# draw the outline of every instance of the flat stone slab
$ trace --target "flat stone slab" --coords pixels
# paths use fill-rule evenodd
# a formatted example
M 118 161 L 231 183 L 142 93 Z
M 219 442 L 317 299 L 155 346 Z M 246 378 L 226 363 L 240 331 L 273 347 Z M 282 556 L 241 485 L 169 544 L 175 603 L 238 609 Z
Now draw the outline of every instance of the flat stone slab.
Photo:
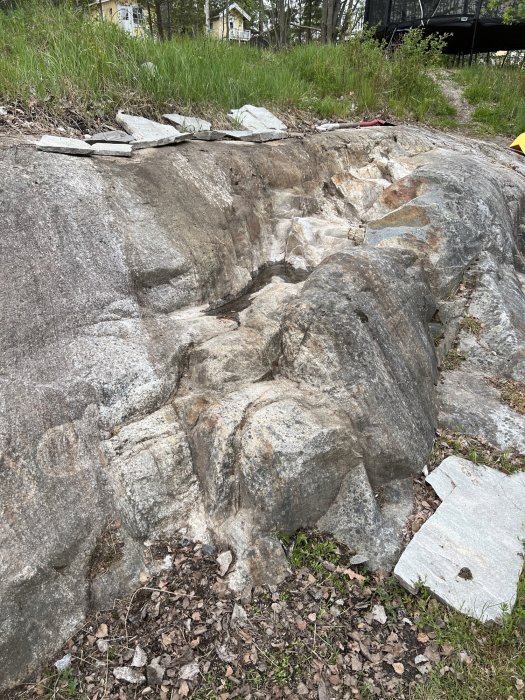
M 132 147 L 130 144 L 118 143 L 96 143 L 92 146 L 94 155 L 124 157 L 131 157 L 132 153 Z
M 93 155 L 93 148 L 89 144 L 82 140 L 56 136 L 44 135 L 36 145 L 38 150 L 48 152 L 52 152 L 75 155 Z
M 192 134 L 194 140 L 215 141 L 224 139 L 224 132 L 216 130 L 211 130 L 207 131 L 199 131 Z
M 86 142 L 90 144 L 99 143 L 112 143 L 129 144 L 133 139 L 134 137 L 124 131 L 115 130 L 111 131 L 101 132 L 93 135 L 85 139 Z
M 266 108 L 254 106 L 247 104 L 238 109 L 231 110 L 228 115 L 229 118 L 239 123 L 243 128 L 251 131 L 262 132 L 271 130 L 284 131 L 288 128 L 283 122 Z
M 238 130 L 226 130 L 221 132 L 226 138 L 230 138 L 235 140 L 246 141 L 257 143 L 261 143 L 274 140 L 279 140 L 287 137 L 287 133 L 280 131 L 260 131 Z
M 199 118 L 186 116 L 178 114 L 163 114 L 164 118 L 177 126 L 181 127 L 184 131 L 192 133 L 197 132 L 209 132 L 211 129 L 211 123 L 205 120 Z
M 412 539 L 396 565 L 394 572 L 397 579 L 413 593 L 419 581 L 427 586 L 438 599 L 465 614 L 483 621 L 500 619 L 505 609 L 510 611 L 515 603 L 518 583 L 523 564 L 525 529 L 525 472 L 509 475 L 458 457 L 447 457 L 426 479 L 443 502 Z
M 127 132 L 133 136 L 132 146 L 133 150 L 167 145 L 185 140 L 190 134 L 180 132 L 172 126 L 159 123 L 143 117 L 131 115 L 120 112 L 117 115 L 116 120 Z

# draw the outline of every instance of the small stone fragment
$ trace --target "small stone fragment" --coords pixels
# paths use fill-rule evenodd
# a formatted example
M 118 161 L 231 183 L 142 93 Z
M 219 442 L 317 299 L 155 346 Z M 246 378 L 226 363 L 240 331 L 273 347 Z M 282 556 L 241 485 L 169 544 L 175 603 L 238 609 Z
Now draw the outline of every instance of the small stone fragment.
M 109 643 L 107 640 L 103 639 L 98 639 L 96 643 L 97 647 L 101 653 L 106 653 L 109 647 Z
M 428 661 L 427 657 L 422 654 L 420 654 L 415 657 L 414 662 L 417 665 L 423 664 L 428 662 Z
M 197 677 L 200 671 L 198 663 L 194 661 L 185 665 L 181 667 L 179 674 L 179 678 L 182 680 L 192 680 Z
M 368 556 L 364 554 L 357 554 L 353 556 L 352 556 L 349 561 L 350 566 L 356 566 L 368 562 Z
M 231 565 L 233 560 L 233 556 L 230 550 L 222 552 L 217 556 L 217 562 L 219 566 L 219 574 L 222 578 L 226 575 Z
M 243 626 L 247 624 L 248 618 L 247 614 L 244 608 L 235 602 L 231 617 L 231 622 L 239 626 Z
M 159 657 L 155 657 L 151 662 L 146 669 L 148 685 L 153 686 L 157 686 L 161 684 L 164 676 L 165 670 L 159 663 Z
M 123 680 L 131 684 L 139 684 L 145 681 L 145 676 L 138 671 L 132 668 L 124 666 L 125 667 L 117 667 L 113 669 L 113 674 L 117 680 Z
M 71 666 L 71 654 L 66 654 L 65 656 L 58 660 L 54 663 L 55 668 L 60 672 L 62 672 Z
M 133 658 L 131 664 L 132 667 L 141 668 L 147 664 L 147 655 L 145 651 L 140 646 L 136 646 Z
M 372 611 L 372 615 L 373 619 L 381 624 L 385 624 L 387 620 L 387 616 L 384 607 L 378 604 L 373 607 Z

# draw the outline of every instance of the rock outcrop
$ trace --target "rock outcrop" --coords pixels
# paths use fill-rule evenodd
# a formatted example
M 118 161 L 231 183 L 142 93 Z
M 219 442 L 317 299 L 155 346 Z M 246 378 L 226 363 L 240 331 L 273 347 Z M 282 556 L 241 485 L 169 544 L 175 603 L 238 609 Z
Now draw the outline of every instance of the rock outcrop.
M 193 142 L 162 150 L 138 152 L 133 159 L 79 159 L 38 151 L 23 143 L 3 147 L 0 164 L 2 231 L 0 460 L 0 687 L 8 687 L 36 667 L 81 621 L 89 607 L 107 607 L 139 578 L 145 539 L 183 535 L 234 549 L 237 559 L 228 580 L 238 590 L 285 575 L 288 566 L 274 532 L 313 526 L 334 532 L 374 566 L 391 566 L 399 552 L 401 529 L 412 506 L 412 478 L 426 463 L 437 422 L 485 436 L 497 446 L 523 449 L 524 418 L 502 402 L 489 377 L 524 380 L 525 314 L 523 243 L 525 224 L 525 165 L 520 156 L 477 142 L 466 143 L 424 130 L 402 127 L 342 131 L 263 145 Z M 439 383 L 438 366 L 454 343 L 467 360 Z M 481 333 L 470 336 L 459 322 L 467 313 L 480 319 Z M 486 396 L 501 408 L 497 416 L 479 410 Z

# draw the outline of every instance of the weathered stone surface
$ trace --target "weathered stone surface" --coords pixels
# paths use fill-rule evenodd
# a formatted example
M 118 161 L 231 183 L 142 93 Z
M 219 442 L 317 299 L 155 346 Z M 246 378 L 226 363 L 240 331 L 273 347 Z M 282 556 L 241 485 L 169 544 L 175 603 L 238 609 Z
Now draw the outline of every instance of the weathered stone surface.
M 285 124 L 267 109 L 250 105 L 245 105 L 239 109 L 233 109 L 228 113 L 228 117 L 232 120 L 240 124 L 244 129 L 255 132 L 266 132 L 271 130 L 284 131 L 288 128 Z
M 255 581 L 273 583 L 286 574 L 288 563 L 273 531 L 307 524 L 333 530 L 373 565 L 389 563 L 398 551 L 401 526 L 411 504 L 411 478 L 426 461 L 438 410 L 434 395 L 436 362 L 433 333 L 442 325 L 448 342 L 455 341 L 459 310 L 475 303 L 486 322 L 491 354 L 505 348 L 492 364 L 470 343 L 478 372 L 503 372 L 505 352 L 511 359 L 513 377 L 521 372 L 517 269 L 521 259 L 525 167 L 514 153 L 402 126 L 391 129 L 342 130 L 258 148 L 223 142 L 141 153 L 126 163 L 110 158 L 74 159 L 60 154 L 36 152 L 32 145 L 2 148 L 0 202 L 3 214 L 2 258 L 9 261 L 0 290 L 0 393 L 1 512 L 0 517 L 0 687 L 6 687 L 31 670 L 80 624 L 90 604 L 104 606 L 130 588 L 143 567 L 142 548 L 147 537 L 181 535 L 199 538 L 235 555 L 227 581 L 240 591 Z M 382 234 L 378 222 L 419 196 L 409 178 L 423 169 L 430 179 L 425 185 L 431 224 L 425 231 L 426 243 L 410 236 Z M 495 266 L 483 268 L 486 281 L 453 309 L 449 298 L 485 253 Z M 265 277 L 257 272 L 280 260 L 304 271 L 297 284 L 286 275 Z M 101 551 L 109 525 L 121 544 L 117 558 L 101 567 Z M 485 197 L 498 190 L 493 212 L 484 200 L 477 215 L 470 201 L 477 184 Z M 451 188 L 444 162 L 471 179 L 463 197 L 458 179 Z M 499 292 L 512 302 L 495 324 Z M 208 309 L 240 296 L 238 305 L 211 315 Z M 378 239 L 362 246 L 366 224 Z M 473 224 L 464 216 L 458 202 L 472 213 Z
M 504 611 L 512 609 L 516 599 L 517 586 L 523 565 L 525 526 L 525 473 L 518 473 L 508 476 L 496 470 L 456 457 L 448 457 L 426 478 L 443 502 L 438 509 L 414 536 L 395 568 L 394 573 L 403 585 L 412 590 L 420 580 L 442 601 L 466 614 L 484 621 L 500 619 Z
M 163 115 L 165 119 L 179 127 L 184 131 L 192 133 L 197 132 L 209 132 L 211 129 L 211 123 L 203 119 L 172 113 L 174 114 L 165 114 Z
M 40 141 L 36 143 L 37 149 L 41 151 L 59 153 L 73 155 L 93 155 L 93 148 L 87 143 L 78 139 L 45 135 L 41 137 Z
M 131 157 L 132 153 L 132 147 L 130 144 L 122 143 L 94 143 L 92 147 L 93 151 L 93 155 L 104 156 L 127 157 Z
M 113 131 L 109 131 L 97 133 L 86 139 L 86 142 L 91 144 L 98 143 L 112 143 L 129 144 L 133 139 L 134 137 L 124 131 L 115 130 Z
M 127 132 L 133 136 L 132 147 L 135 150 L 160 146 L 167 145 L 185 140 L 189 134 L 182 133 L 172 126 L 159 123 L 143 117 L 131 115 L 120 112 L 117 115 L 116 120 Z

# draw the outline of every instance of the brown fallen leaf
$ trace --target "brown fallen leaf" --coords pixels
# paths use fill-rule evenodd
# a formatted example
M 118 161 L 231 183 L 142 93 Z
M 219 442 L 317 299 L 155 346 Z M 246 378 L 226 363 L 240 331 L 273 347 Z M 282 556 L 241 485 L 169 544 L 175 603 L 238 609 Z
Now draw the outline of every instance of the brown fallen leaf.
M 96 638 L 100 639 L 108 636 L 108 626 L 104 623 L 102 623 L 98 628 L 95 634 Z
M 356 580 L 362 583 L 366 582 L 365 581 L 365 577 L 362 575 L 354 571 L 350 568 L 346 569 L 345 569 L 343 573 L 351 580 Z
M 392 664 L 392 667 L 396 674 L 401 675 L 404 673 L 404 666 L 402 663 L 398 662 Z
M 180 697 L 187 697 L 189 694 L 189 686 L 187 682 L 186 681 L 182 681 L 178 691 Z

